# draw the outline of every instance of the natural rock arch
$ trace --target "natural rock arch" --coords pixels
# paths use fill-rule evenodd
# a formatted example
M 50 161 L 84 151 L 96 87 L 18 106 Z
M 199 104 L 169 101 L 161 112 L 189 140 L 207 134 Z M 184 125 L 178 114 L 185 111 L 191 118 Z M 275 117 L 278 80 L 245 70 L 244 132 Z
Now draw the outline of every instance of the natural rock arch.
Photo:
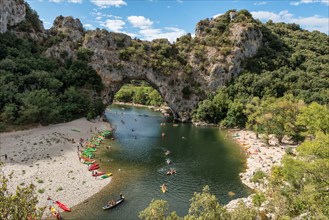
M 98 29 L 91 31 L 84 31 L 80 21 L 71 17 L 57 17 L 53 26 L 49 31 L 50 35 L 57 36 L 64 36 L 61 41 L 48 49 L 46 55 L 64 61 L 69 58 L 76 58 L 79 51 L 84 50 L 92 53 L 89 64 L 97 73 L 101 77 L 105 87 L 103 94 L 104 103 L 110 104 L 115 94 L 121 87 L 125 83 L 132 80 L 144 80 L 150 83 L 161 95 L 171 109 L 175 117 L 183 122 L 191 119 L 191 113 L 200 100 L 205 99 L 209 93 L 215 92 L 218 87 L 223 85 L 242 70 L 241 63 L 247 58 L 255 55 L 262 42 L 262 34 L 256 21 L 252 19 L 251 14 L 239 11 L 233 19 L 228 12 L 216 19 L 200 21 L 197 25 L 195 39 L 188 35 L 182 37 L 172 44 L 165 39 L 158 39 L 150 42 L 134 39 L 124 34 L 110 32 Z M 227 25 L 223 30 L 223 24 Z

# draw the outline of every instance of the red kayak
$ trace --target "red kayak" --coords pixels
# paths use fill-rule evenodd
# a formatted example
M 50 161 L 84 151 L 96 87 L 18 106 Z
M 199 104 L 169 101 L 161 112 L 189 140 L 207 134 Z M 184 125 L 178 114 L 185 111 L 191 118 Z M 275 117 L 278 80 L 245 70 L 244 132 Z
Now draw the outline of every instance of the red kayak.
M 92 166 L 87 169 L 90 171 L 95 170 L 99 168 L 98 164 L 97 166 Z
M 70 208 L 58 201 L 56 201 L 56 203 L 58 206 L 59 207 L 65 211 L 69 212 L 72 210 Z
M 106 173 L 104 172 L 98 172 L 91 175 L 95 177 L 103 175 Z

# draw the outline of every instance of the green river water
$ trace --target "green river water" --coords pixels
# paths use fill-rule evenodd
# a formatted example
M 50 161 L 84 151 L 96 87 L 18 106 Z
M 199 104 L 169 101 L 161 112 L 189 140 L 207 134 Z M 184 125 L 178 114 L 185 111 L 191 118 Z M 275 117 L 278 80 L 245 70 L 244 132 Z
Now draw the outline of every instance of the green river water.
M 100 192 L 85 202 L 73 208 L 71 213 L 64 213 L 63 217 L 67 219 L 118 219 L 123 220 L 138 219 L 138 213 L 149 205 L 152 199 L 163 199 L 168 201 L 170 211 L 175 210 L 178 215 L 182 216 L 187 214 L 191 198 L 196 191 L 200 192 L 205 185 L 209 185 L 212 194 L 216 195 L 222 205 L 233 199 L 247 196 L 251 191 L 241 183 L 238 174 L 244 170 L 245 158 L 238 146 L 228 138 L 225 138 L 225 133 L 217 128 L 205 127 L 197 127 L 190 124 L 178 124 L 168 123 L 166 118 L 160 114 L 145 108 L 127 106 L 111 105 L 106 112 L 106 117 L 115 129 L 115 141 L 107 141 L 103 147 L 97 152 L 97 157 L 101 158 L 101 170 L 106 170 L 113 173 L 112 182 Z M 104 212 L 101 207 L 109 200 L 118 198 L 121 191 L 127 200 L 119 206 Z M 177 169 L 177 174 L 167 177 L 166 172 L 171 168 Z M 162 193 L 159 186 L 164 183 L 168 186 L 168 193 Z M 165 161 L 169 157 L 174 163 L 168 166 Z M 231 197 L 227 195 L 229 191 L 235 192 L 235 196 Z M 171 155 L 165 156 L 166 150 L 170 151 Z M 167 123 L 161 127 L 160 123 Z M 162 133 L 167 134 L 162 138 Z M 107 150 L 106 146 L 112 146 Z

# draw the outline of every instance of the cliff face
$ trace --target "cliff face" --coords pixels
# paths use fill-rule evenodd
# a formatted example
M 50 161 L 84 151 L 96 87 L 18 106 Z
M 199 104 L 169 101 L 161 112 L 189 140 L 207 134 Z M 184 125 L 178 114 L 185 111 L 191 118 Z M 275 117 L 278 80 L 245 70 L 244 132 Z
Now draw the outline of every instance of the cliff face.
M 53 42 L 45 52 L 46 56 L 55 58 L 64 63 L 67 59 L 75 59 L 81 51 L 92 54 L 89 64 L 101 77 L 105 86 L 103 93 L 103 101 L 108 104 L 112 102 L 115 94 L 124 84 L 132 80 L 144 80 L 150 83 L 161 95 L 172 110 L 175 117 L 182 121 L 188 121 L 193 110 L 201 100 L 241 72 L 241 63 L 247 58 L 255 55 L 262 42 L 262 34 L 259 28 L 259 24 L 246 11 L 236 12 L 231 11 L 221 16 L 211 20 L 207 19 L 199 22 L 196 27 L 196 36 L 194 39 L 189 35 L 181 37 L 173 45 L 164 39 L 149 41 L 134 40 L 124 34 L 114 33 L 98 29 L 91 31 L 84 31 L 80 21 L 71 17 L 57 17 L 52 28 L 46 32 L 48 41 Z
M 23 0 L 1 0 L 0 3 L 0 33 L 3 33 L 7 31 L 9 26 L 14 26 L 21 22 L 25 20 L 26 11 L 26 7 Z

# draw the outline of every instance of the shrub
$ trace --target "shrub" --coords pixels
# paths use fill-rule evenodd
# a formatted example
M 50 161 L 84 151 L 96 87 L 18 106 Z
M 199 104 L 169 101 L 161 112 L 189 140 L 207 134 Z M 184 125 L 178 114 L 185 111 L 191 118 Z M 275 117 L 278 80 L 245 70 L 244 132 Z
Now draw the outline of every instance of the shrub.
M 260 182 L 265 176 L 266 178 L 266 175 L 263 171 L 259 170 L 257 171 L 256 171 L 251 180 L 256 183 L 256 182 Z

